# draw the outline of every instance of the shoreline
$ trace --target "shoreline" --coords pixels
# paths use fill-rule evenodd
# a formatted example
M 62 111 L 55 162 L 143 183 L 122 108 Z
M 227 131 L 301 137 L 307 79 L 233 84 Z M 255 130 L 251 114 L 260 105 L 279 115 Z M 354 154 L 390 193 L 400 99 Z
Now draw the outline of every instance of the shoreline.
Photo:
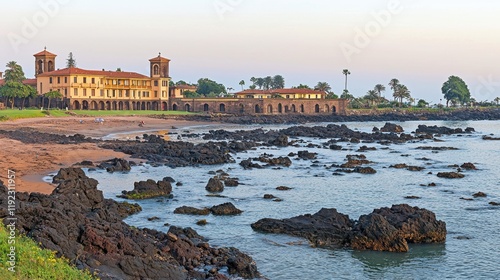
M 43 181 L 44 177 L 51 173 L 56 172 L 61 168 L 66 168 L 84 160 L 98 162 L 116 158 L 131 160 L 130 155 L 99 147 L 97 143 L 60 144 L 56 143 L 25 143 L 0 135 L 3 149 L 0 149 L 0 171 L 1 169 L 0 180 L 7 181 L 7 170 L 15 170 L 18 179 L 17 186 L 17 192 L 37 192 L 49 195 L 55 188 L 53 184 Z M 63 135 L 69 135 L 80 134 L 97 139 L 102 139 L 114 135 L 121 134 L 140 135 L 148 131 L 168 131 L 175 127 L 179 129 L 208 123 L 203 122 L 169 119 L 165 120 L 140 117 L 123 117 L 107 117 L 102 125 L 93 122 L 94 118 L 81 118 L 75 117 L 23 119 L 4 122 L 0 122 L 0 130 L 5 131 L 31 130 L 36 132 Z M 138 127 L 138 123 L 144 119 L 146 127 Z M 78 121 L 84 120 L 83 125 Z
M 165 135 L 172 130 L 176 131 L 197 126 L 219 126 L 224 129 L 223 125 L 276 124 L 292 124 L 330 122 L 383 121 L 422 121 L 468 119 L 473 120 L 484 119 L 489 120 L 500 119 L 500 109 L 495 108 L 487 111 L 479 110 L 460 110 L 435 114 L 431 114 L 431 118 L 407 112 L 401 113 L 388 113 L 372 115 L 350 115 L 346 116 L 328 115 L 307 116 L 303 115 L 225 116 L 215 116 L 205 115 L 172 117 L 164 116 L 128 116 L 106 117 L 104 124 L 94 123 L 94 117 L 54 117 L 27 119 L 21 119 L 12 121 L 0 122 L 0 130 L 14 131 L 21 130 L 29 130 L 60 135 L 70 135 L 79 134 L 96 139 L 132 139 L 145 133 L 160 132 Z M 102 148 L 96 143 L 62 144 L 53 143 L 43 144 L 31 144 L 7 138 L 0 134 L 0 139 L 5 148 L 0 150 L 0 169 L 5 171 L 0 174 L 0 179 L 5 181 L 7 176 L 7 170 L 16 170 L 19 179 L 17 191 L 36 192 L 50 194 L 56 185 L 43 181 L 43 177 L 64 167 L 70 167 L 76 163 L 85 160 L 89 160 L 97 162 L 117 158 L 124 158 L 130 161 L 130 156 L 124 153 Z M 145 127 L 137 126 L 141 121 L 145 121 Z

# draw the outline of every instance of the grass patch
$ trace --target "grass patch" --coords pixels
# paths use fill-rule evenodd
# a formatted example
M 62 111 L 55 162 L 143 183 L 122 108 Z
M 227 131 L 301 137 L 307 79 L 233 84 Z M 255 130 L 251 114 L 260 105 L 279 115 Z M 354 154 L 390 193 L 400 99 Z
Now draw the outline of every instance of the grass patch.
M 48 116 L 55 117 L 65 117 L 70 116 L 69 114 L 80 116 L 100 117 L 113 116 L 136 116 L 159 115 L 187 115 L 194 114 L 196 113 L 181 111 L 138 111 L 128 110 L 118 111 L 120 110 L 112 111 L 84 110 L 72 110 L 68 111 L 56 109 L 42 111 L 38 109 L 26 109 L 22 110 L 14 109 L 6 109 L 4 110 L 0 110 L 0 121 L 14 120 L 18 119 L 33 118 L 39 118 Z
M 98 279 L 90 274 L 88 271 L 81 271 L 69 264 L 68 260 L 56 257 L 55 252 L 41 248 L 31 239 L 25 236 L 18 235 L 15 240 L 16 254 L 17 261 L 16 262 L 15 272 L 9 271 L 8 256 L 12 245 L 7 242 L 9 234 L 2 221 L 0 221 L 0 246 L 0 278 L 5 280 L 16 279 L 26 280 L 31 279 L 58 279 L 62 280 L 71 279 Z

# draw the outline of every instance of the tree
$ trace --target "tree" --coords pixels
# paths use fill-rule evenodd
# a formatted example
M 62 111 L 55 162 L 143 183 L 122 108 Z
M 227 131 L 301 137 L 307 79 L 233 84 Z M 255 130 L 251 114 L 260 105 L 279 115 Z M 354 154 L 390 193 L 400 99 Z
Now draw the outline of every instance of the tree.
M 235 89 L 231 87 L 228 87 L 227 90 L 228 94 L 229 93 Z
M 116 72 L 122 72 L 122 69 L 120 67 L 116 69 Z
M 5 76 L 4 78 L 5 82 L 17 82 L 21 83 L 26 79 L 25 75 L 21 66 L 16 63 L 18 62 L 12 61 L 11 61 L 6 64 L 7 69 L 5 72 Z
M 250 80 L 254 86 L 255 85 L 256 85 L 257 78 L 253 77 L 251 77 Z
M 249 86 L 249 89 L 254 90 L 256 89 L 256 85 L 254 84 L 253 84 Z
M 374 105 L 378 102 L 379 98 L 379 95 L 376 90 L 369 90 L 365 96 L 363 97 L 370 102 L 370 105 Z
M 393 91 L 393 96 L 397 95 L 396 94 L 397 89 L 399 84 L 400 84 L 400 81 L 398 79 L 394 78 L 389 82 L 389 85 Z
M 279 75 L 275 75 L 272 79 L 271 86 L 272 89 L 283 89 L 285 86 L 285 80 L 283 76 Z
M 429 104 L 428 102 L 423 99 L 420 99 L 417 104 L 417 107 L 422 108 L 424 108 L 428 106 Z
M 494 100 L 497 104 L 498 107 L 500 102 L 500 97 L 496 97 Z
M 222 93 L 225 94 L 226 90 L 225 86 L 212 80 L 205 78 L 203 78 L 198 80 L 198 86 L 197 93 L 201 94 L 206 96 L 211 93 L 214 93 L 218 95 Z
M 76 67 L 76 61 L 73 57 L 72 51 L 71 53 L 70 51 L 67 61 L 67 68 L 71 68 Z
M 242 88 L 242 92 L 244 89 L 245 81 L 243 80 L 242 79 L 239 83 L 239 84 Z
M 404 99 L 410 99 L 411 97 L 411 93 L 407 87 L 404 85 L 400 84 L 396 86 L 395 92 L 393 96 L 394 96 L 395 100 L 399 99 L 399 104 L 401 108 Z
M 188 90 L 183 92 L 183 96 L 186 98 L 199 98 L 200 96 L 201 95 L 196 92 L 190 91 Z
M 259 89 L 263 89 L 261 88 L 263 87 L 265 82 L 263 78 L 257 78 L 255 82 L 255 85 L 259 87 Z
M 450 76 L 446 82 L 443 85 L 441 90 L 444 95 L 444 97 L 447 101 L 446 106 L 448 107 L 450 100 L 452 103 L 459 102 L 462 104 L 469 103 L 470 101 L 471 95 L 467 85 L 462 79 L 456 76 Z
M 344 90 L 341 96 L 340 97 L 341 99 L 345 99 L 351 101 L 355 98 L 354 97 L 352 94 L 350 94 L 348 90 Z
M 379 96 L 380 99 L 382 97 L 381 92 L 385 91 L 386 89 L 386 87 L 385 86 L 381 84 L 377 84 L 374 88 L 375 92 L 376 90 Z
M 50 110 L 51 99 L 53 98 L 58 99 L 63 97 L 63 96 L 59 91 L 55 91 L 53 90 L 44 94 L 44 98 L 45 97 L 49 99 L 48 104 L 48 110 Z
M 9 98 L 11 101 L 11 108 L 14 108 L 15 98 L 25 98 L 36 95 L 36 90 L 30 86 L 21 83 L 26 79 L 23 71 L 21 66 L 14 61 L 9 61 L 6 66 L 8 68 L 5 72 L 5 84 L 0 87 L 0 95 L 4 97 L 8 104 Z
M 342 73 L 343 73 L 344 76 L 345 74 L 345 90 L 347 90 L 347 79 L 349 74 L 350 76 L 351 72 L 347 69 L 343 69 Z
M 327 91 L 327 96 L 326 94 L 325 99 L 337 99 L 339 98 L 338 95 L 337 96 L 334 92 L 330 91 Z
M 270 89 L 273 82 L 273 78 L 271 76 L 267 76 L 263 79 L 264 81 L 264 82 L 263 86 L 265 90 L 269 90 Z
M 299 85 L 299 86 L 293 88 L 302 89 L 311 89 L 308 85 L 300 84 Z
M 326 92 L 330 91 L 331 90 L 331 86 L 326 82 L 318 82 L 314 89 L 319 91 Z

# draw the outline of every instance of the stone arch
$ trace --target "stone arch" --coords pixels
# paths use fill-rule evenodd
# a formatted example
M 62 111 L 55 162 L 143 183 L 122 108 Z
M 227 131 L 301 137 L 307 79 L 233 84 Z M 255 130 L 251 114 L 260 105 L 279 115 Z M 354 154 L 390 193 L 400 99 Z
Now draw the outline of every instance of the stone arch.
M 124 102 L 124 109 L 126 110 L 130 110 L 130 102 Z
M 124 108 L 123 102 L 121 101 L 119 102 L 118 103 L 118 110 L 123 110 Z
M 105 104 L 102 100 L 101 102 L 100 100 L 98 109 L 101 110 L 105 110 Z
M 157 75 L 161 74 L 159 72 L 159 66 L 156 64 L 154 64 L 153 67 L 153 75 Z
M 226 110 L 226 105 L 224 103 L 220 103 L 219 107 L 219 111 L 221 112 L 225 112 Z
M 175 111 L 179 110 L 178 109 L 178 105 L 174 103 L 172 106 L 172 110 Z
M 186 112 L 190 112 L 191 110 L 191 105 L 187 103 L 186 103 L 184 107 L 184 108 Z
M 90 106 L 90 110 L 98 110 L 98 105 L 96 101 L 91 101 Z
M 112 104 L 112 110 L 117 110 L 118 109 L 118 105 L 116 101 L 113 101 Z
M 239 105 L 239 113 L 243 113 L 241 114 L 245 113 L 245 105 L 241 103 Z
M 303 113 L 305 112 L 305 109 L 303 104 L 301 104 L 300 107 L 300 112 Z
M 147 102 L 146 105 L 146 110 L 151 110 L 151 102 Z
M 106 101 L 106 110 L 111 110 L 111 102 L 110 101 Z
M 75 100 L 73 103 L 73 109 L 76 110 L 81 110 L 81 105 L 79 101 Z
M 203 110 L 204 112 L 208 112 L 209 110 L 209 104 L 205 103 L 203 106 Z
M 267 113 L 273 114 L 271 113 L 273 113 L 273 109 L 272 105 L 268 105 L 267 109 Z
M 43 73 L 43 60 L 39 59 L 41 60 L 38 60 L 37 65 L 38 63 L 38 73 L 36 74 L 39 74 Z
M 334 114 L 336 114 L 337 111 L 335 106 L 333 104 L 331 107 L 331 112 Z
M 167 102 L 162 102 L 162 111 L 167 111 L 168 110 L 168 106 Z
M 291 112 L 295 113 L 296 111 L 296 107 L 293 103 L 291 106 Z
M 48 63 L 48 72 L 54 71 L 54 62 L 51 60 L 49 60 Z
M 87 100 L 84 100 L 82 103 L 82 109 L 85 110 L 89 110 L 89 104 Z
M 259 104 L 255 105 L 255 113 L 261 113 L 261 109 L 259 105 L 257 105 Z
M 320 113 L 320 106 L 321 105 L 317 104 L 315 106 L 315 113 Z
M 152 110 L 157 111 L 158 111 L 158 109 L 159 103 L 156 101 L 155 100 L 152 104 Z
M 330 108 L 328 104 L 325 104 L 324 107 L 324 112 L 326 113 L 330 112 Z
M 278 105 L 278 113 L 283 113 L 283 106 L 280 102 Z
M 290 111 L 290 107 L 287 105 L 285 105 L 284 108 L 284 112 L 287 113 Z

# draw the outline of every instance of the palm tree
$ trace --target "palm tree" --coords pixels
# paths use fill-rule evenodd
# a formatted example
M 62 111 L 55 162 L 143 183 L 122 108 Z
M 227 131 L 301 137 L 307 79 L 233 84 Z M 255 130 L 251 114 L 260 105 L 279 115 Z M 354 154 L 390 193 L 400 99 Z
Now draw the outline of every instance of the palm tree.
M 500 97 L 496 97 L 494 100 L 497 104 L 498 107 L 500 102 Z
M 381 84 L 377 84 L 374 88 L 374 90 L 378 92 L 379 98 L 383 97 L 381 96 L 381 92 L 385 91 L 386 89 L 386 87 L 385 86 Z
M 364 98 L 369 101 L 370 101 L 370 105 L 372 105 L 376 104 L 379 99 L 379 95 L 376 90 L 369 90 L 365 96 Z
M 53 90 L 44 94 L 45 97 L 49 99 L 48 104 L 48 110 L 50 110 L 51 99 L 54 98 L 59 99 L 57 98 L 61 98 L 64 96 L 58 91 L 53 91 Z
M 400 108 L 403 102 L 403 99 L 410 99 L 411 97 L 411 93 L 407 87 L 404 85 L 400 84 L 396 86 L 396 89 L 394 95 L 393 95 L 395 99 L 399 99 L 400 101 L 399 100 Z
M 398 79 L 394 78 L 389 82 L 389 85 L 393 91 L 394 91 L 393 96 L 397 94 L 396 93 L 398 86 L 400 83 L 400 81 Z
M 242 92 L 244 89 L 245 81 L 243 80 L 242 79 L 239 83 L 239 84 L 242 88 Z
M 319 91 L 326 92 L 331 90 L 331 86 L 326 82 L 318 82 L 318 84 L 316 85 L 314 89 Z
M 344 76 L 345 74 L 345 90 L 347 90 L 347 79 L 349 74 L 350 76 L 351 72 L 347 69 L 343 69 L 342 73 L 343 73 Z

